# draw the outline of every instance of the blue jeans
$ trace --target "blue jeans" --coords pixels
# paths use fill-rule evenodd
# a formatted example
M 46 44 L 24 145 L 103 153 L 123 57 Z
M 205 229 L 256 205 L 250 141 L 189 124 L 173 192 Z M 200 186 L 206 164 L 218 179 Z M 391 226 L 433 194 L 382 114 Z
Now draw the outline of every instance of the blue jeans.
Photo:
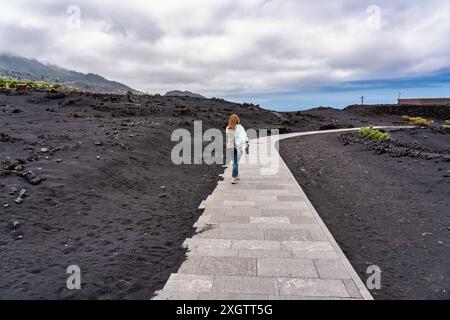
M 233 163 L 232 166 L 232 177 L 234 178 L 238 176 L 239 172 L 239 168 L 240 154 L 237 150 L 236 148 L 232 149 L 227 149 L 228 155 L 229 155 L 229 159 L 231 159 Z

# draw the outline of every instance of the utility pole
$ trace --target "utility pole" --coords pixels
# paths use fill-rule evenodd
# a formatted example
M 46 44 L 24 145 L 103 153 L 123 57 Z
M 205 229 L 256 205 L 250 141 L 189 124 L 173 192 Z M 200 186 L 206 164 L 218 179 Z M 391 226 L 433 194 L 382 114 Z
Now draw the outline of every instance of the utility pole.
M 399 101 L 401 98 L 402 94 L 403 93 L 399 92 L 398 97 Z
M 364 105 L 364 101 L 365 97 L 363 96 L 360 97 L 361 101 L 361 105 Z

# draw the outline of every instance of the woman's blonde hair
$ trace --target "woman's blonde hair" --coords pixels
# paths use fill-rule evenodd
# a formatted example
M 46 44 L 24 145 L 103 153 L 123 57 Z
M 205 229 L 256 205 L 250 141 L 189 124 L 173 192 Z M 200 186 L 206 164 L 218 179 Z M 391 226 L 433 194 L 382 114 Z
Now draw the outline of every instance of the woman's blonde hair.
M 227 128 L 230 129 L 235 129 L 236 125 L 240 124 L 240 120 L 237 114 L 232 114 L 229 119 L 228 126 Z

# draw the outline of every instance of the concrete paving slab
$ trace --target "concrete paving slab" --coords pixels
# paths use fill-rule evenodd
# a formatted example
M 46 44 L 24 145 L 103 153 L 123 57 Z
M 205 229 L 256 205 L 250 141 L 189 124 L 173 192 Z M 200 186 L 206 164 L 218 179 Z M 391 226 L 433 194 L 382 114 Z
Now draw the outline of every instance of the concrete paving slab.
M 264 240 L 264 235 L 263 230 L 258 229 L 254 228 L 221 228 L 220 231 L 219 238 L 223 239 L 246 240 Z
M 243 257 L 267 258 L 290 258 L 293 256 L 291 251 L 273 250 L 266 250 L 244 249 L 240 249 L 242 250 L 238 250 L 238 256 Z
M 269 300 L 269 295 L 248 294 L 226 293 L 214 293 L 208 292 L 210 293 L 201 293 L 197 295 L 198 300 L 215 300 L 236 301 L 242 301 L 251 300 L 249 301 Z
M 249 250 L 281 250 L 281 243 L 278 241 L 274 241 L 254 240 L 236 240 L 232 242 L 231 248 L 233 249 L 244 250 L 242 249 Z
M 201 250 L 208 249 L 231 249 L 232 242 L 231 240 L 221 239 L 208 239 L 192 238 L 190 239 L 186 239 L 186 240 L 183 245 L 183 246 L 188 248 L 192 250 L 197 249 Z
M 296 229 L 297 230 L 275 229 L 268 229 L 264 231 L 264 240 L 285 241 L 326 241 L 327 239 L 326 235 L 320 230 Z
M 349 274 L 340 260 L 333 259 L 331 260 L 324 259 L 320 260 L 315 260 L 314 262 L 319 274 L 320 278 L 331 279 L 351 279 L 350 274 Z
M 277 208 L 273 209 L 264 208 L 263 210 L 262 208 L 262 216 L 267 217 L 282 217 L 280 216 L 287 217 L 312 217 L 313 219 L 313 214 L 307 209 L 281 209 Z
M 180 267 L 178 271 L 179 274 L 199 274 L 195 271 L 197 271 L 203 258 L 202 256 L 189 256 L 183 263 Z
M 184 292 L 191 293 L 208 292 L 211 290 L 214 278 L 213 276 L 203 275 L 176 274 L 172 274 L 164 287 L 163 292 L 167 291 L 172 292 Z
M 207 257 L 203 257 L 194 274 L 213 275 L 221 275 L 244 276 L 256 276 L 256 258 L 230 257 L 216 257 L 211 256 Z
M 242 216 L 247 217 L 254 216 L 252 217 L 262 216 L 262 209 L 256 208 L 241 208 L 231 207 L 233 208 L 228 208 L 226 211 L 225 216 Z
M 278 278 L 279 292 L 280 295 L 293 295 L 304 296 L 327 297 L 327 296 L 338 297 L 350 298 L 350 295 L 346 288 L 344 284 L 341 280 L 311 279 L 298 278 Z
M 300 258 L 321 259 L 329 259 L 328 257 L 332 256 L 333 257 L 338 258 L 336 253 L 334 252 L 333 248 L 329 242 L 325 241 L 284 241 L 281 243 L 284 250 L 291 250 L 295 256 Z
M 298 217 L 294 217 L 290 216 L 289 219 L 291 224 L 313 224 L 317 225 L 315 222 L 315 218 L 311 217 L 306 217 L 302 216 Z
M 289 224 L 291 223 L 288 217 L 250 217 L 249 220 L 250 223 L 255 224 Z
M 202 257 L 206 256 L 227 257 L 237 257 L 239 252 L 238 250 L 217 249 L 191 249 L 193 250 L 188 250 L 186 254 L 187 257 L 196 256 L 202 256 Z
M 215 223 L 238 223 L 245 224 L 249 223 L 249 216 L 213 216 L 215 217 L 211 217 L 208 222 Z
M 358 289 L 355 284 L 353 280 L 346 280 L 346 278 L 343 282 L 347 290 L 352 298 L 361 299 L 363 298 L 360 291 Z
M 279 277 L 302 278 L 318 278 L 318 274 L 315 266 L 312 259 L 297 259 L 275 258 L 258 258 L 257 261 L 258 276 L 267 277 Z
M 228 276 L 216 276 L 212 285 L 211 292 L 216 293 L 230 293 L 247 294 L 270 295 L 278 295 L 278 283 L 276 278 L 256 277 Z
M 322 231 L 319 225 L 313 223 L 305 224 L 294 224 L 288 223 L 290 224 L 256 224 L 257 229 L 270 230 L 292 230 L 290 231 L 294 232 L 297 230 L 305 230 L 321 232 Z
M 159 292 L 156 292 L 156 296 L 152 299 L 155 300 L 174 300 L 187 301 L 200 299 L 199 296 L 203 293 L 193 292 L 173 291 L 167 290 L 163 290 Z

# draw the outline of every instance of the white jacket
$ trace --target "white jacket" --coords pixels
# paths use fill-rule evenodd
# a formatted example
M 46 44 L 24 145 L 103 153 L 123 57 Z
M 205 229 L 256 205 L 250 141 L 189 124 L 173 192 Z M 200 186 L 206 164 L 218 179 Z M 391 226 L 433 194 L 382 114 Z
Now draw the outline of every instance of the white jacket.
M 246 144 L 248 144 L 249 140 L 246 132 L 243 126 L 239 124 L 235 126 L 235 146 L 238 151 L 242 151 L 243 146 Z

